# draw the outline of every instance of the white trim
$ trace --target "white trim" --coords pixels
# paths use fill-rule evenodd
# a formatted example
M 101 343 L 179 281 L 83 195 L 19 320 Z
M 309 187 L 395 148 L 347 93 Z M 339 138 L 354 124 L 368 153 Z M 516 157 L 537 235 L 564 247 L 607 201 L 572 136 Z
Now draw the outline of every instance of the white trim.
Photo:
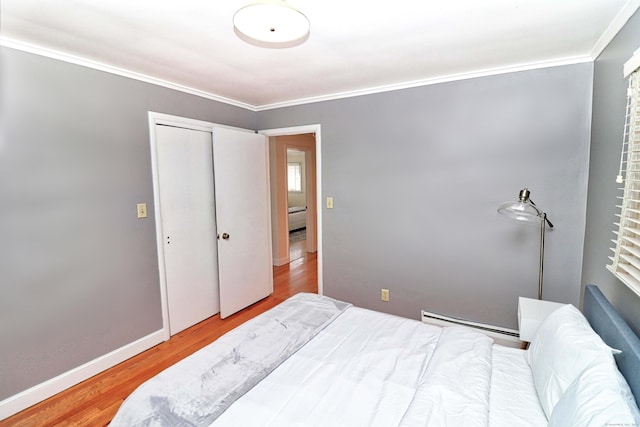
M 273 265 L 277 267 L 288 264 L 290 261 L 290 257 L 288 256 L 281 258 L 274 258 L 273 261 Z
M 4 46 L 10 48 L 58 60 L 121 76 L 148 83 L 189 94 L 250 110 L 255 112 L 255 107 L 249 104 L 228 98 L 208 92 L 187 86 L 133 71 L 99 62 L 36 45 L 5 37 L 0 37 L 0 46 Z
M 12 396 L 0 402 L 0 421 L 50 397 L 114 366 L 162 342 L 164 333 L 160 330 L 152 333 L 133 342 L 64 373 Z
M 401 83 L 380 86 L 313 97 L 299 99 L 264 105 L 255 107 L 255 111 L 262 111 L 305 104 L 341 99 L 399 90 L 456 81 L 531 70 L 584 63 L 593 61 L 592 56 L 579 56 L 547 61 L 534 62 L 461 73 L 441 76 Z
M 256 106 L 172 82 L 72 55 L 9 38 L 0 37 L 0 45 L 11 48 L 83 66 L 149 83 L 246 109 L 255 112 L 319 102 L 386 92 L 467 79 L 545 68 L 589 62 L 593 62 L 593 55 L 587 55 L 534 62 L 441 76 L 418 80 L 355 90 L 314 97 L 304 98 Z M 631 0 L 630 3 L 638 3 L 640 0 Z
M 160 286 L 163 333 L 163 337 L 165 341 L 170 339 L 169 317 L 168 306 L 168 298 L 166 286 L 166 280 L 164 249 L 162 235 L 163 237 L 160 205 L 159 174 L 157 155 L 156 131 L 156 126 L 163 119 L 153 112 L 148 112 L 148 120 L 150 140 L 150 150 L 154 207 L 154 215 L 156 234 L 156 247 L 158 258 L 158 274 Z
M 211 123 L 194 119 L 177 116 L 161 113 L 149 111 L 148 113 L 149 123 L 158 124 L 187 128 L 207 132 L 213 132 L 214 125 Z
M 627 22 L 640 6 L 640 0 L 629 0 L 611 22 L 605 31 L 597 41 L 591 51 L 590 56 L 594 60 L 599 56 Z
M 262 130 L 259 130 L 258 133 L 262 134 L 269 137 L 274 136 L 294 135 L 298 134 L 311 133 L 315 133 L 319 134 L 321 126 L 320 124 L 314 124 L 310 125 L 305 125 L 282 128 Z
M 162 124 L 209 132 L 209 131 L 213 132 L 215 128 L 223 128 L 252 133 L 257 133 L 256 131 L 248 129 L 228 125 L 224 125 L 206 121 L 179 116 L 156 112 L 149 111 L 148 113 L 149 117 L 153 117 L 157 124 Z
M 321 124 L 311 124 L 291 127 L 260 130 L 259 133 L 269 137 L 275 136 L 292 135 L 307 133 L 315 133 L 316 147 L 316 199 L 317 206 L 316 210 L 317 232 L 317 266 L 318 288 L 318 294 L 323 295 L 323 266 L 322 235 L 322 214 L 323 210 L 322 197 L 322 189 L 321 132 Z
M 634 52 L 634 53 L 632 57 L 624 64 L 623 71 L 624 77 L 627 78 L 630 74 L 634 72 L 639 68 L 640 68 L 640 48 Z

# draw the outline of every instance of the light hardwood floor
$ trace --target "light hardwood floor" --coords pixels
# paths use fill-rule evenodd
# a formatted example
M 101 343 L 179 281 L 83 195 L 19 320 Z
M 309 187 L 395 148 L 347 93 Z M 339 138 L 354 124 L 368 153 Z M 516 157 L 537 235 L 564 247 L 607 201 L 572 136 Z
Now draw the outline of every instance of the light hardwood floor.
M 305 254 L 288 265 L 274 268 L 274 293 L 265 299 L 223 320 L 217 314 L 174 336 L 169 340 L 154 347 L 106 371 L 0 422 L 0 426 L 35 426 L 39 427 L 56 426 L 104 426 L 108 424 L 125 398 L 140 384 L 166 368 L 210 343 L 228 331 L 300 292 L 310 292 L 317 293 L 317 254 Z
M 295 243 L 290 243 L 289 260 L 294 261 L 305 256 L 306 256 L 306 240 L 301 240 L 303 241 L 293 242 Z

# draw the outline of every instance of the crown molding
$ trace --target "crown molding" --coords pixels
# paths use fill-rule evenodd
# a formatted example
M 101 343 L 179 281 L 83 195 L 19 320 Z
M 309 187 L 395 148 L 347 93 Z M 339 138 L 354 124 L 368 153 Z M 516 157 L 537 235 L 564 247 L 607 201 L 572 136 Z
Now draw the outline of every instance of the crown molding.
M 252 105 L 228 98 L 180 84 L 158 78 L 144 74 L 121 68 L 62 52 L 10 38 L 4 37 L 0 37 L 0 46 L 6 47 L 54 59 L 125 77 L 193 95 L 235 106 L 253 111 L 256 111 L 256 107 Z
M 640 0 L 629 0 L 611 22 L 605 31 L 600 37 L 592 49 L 590 55 L 594 61 L 599 56 L 618 33 L 638 9 L 640 6 Z
M 456 81 L 502 74 L 583 63 L 593 61 L 593 57 L 589 55 L 526 63 L 440 76 L 418 80 L 330 94 L 261 105 L 253 105 L 176 83 L 91 60 L 9 38 L 0 37 L 0 46 L 6 47 L 110 73 L 179 91 L 256 112 L 326 101 L 355 97 Z M 632 0 L 639 3 L 640 0 Z
M 571 57 L 548 61 L 543 61 L 506 66 L 456 74 L 447 75 L 413 81 L 343 92 L 276 103 L 268 104 L 256 107 L 256 111 L 262 111 L 306 104 L 374 94 L 437 84 L 456 81 L 531 70 L 584 63 L 594 61 L 590 55 Z

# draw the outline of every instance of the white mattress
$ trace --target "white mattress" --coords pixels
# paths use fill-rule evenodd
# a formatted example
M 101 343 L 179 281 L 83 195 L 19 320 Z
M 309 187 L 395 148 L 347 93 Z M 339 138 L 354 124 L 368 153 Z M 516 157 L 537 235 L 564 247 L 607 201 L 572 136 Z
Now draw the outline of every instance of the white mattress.
M 492 354 L 492 379 L 490 399 L 490 426 L 515 426 L 522 427 L 547 426 L 547 420 L 537 397 L 530 368 L 524 357 L 526 351 L 494 344 Z
M 370 427 L 460 425 L 523 426 L 546 426 L 547 422 L 537 400 L 529 369 L 521 351 L 492 345 L 485 336 L 462 328 L 447 328 L 463 337 L 451 341 L 441 349 L 442 328 L 411 320 L 352 307 L 226 410 L 212 425 L 217 427 L 232 426 L 291 426 L 304 427 L 319 426 Z M 466 369 L 468 361 L 476 364 L 487 378 L 485 385 L 478 375 Z M 450 373 L 443 374 L 439 371 L 432 375 L 435 365 L 450 365 Z M 467 361 L 455 362 L 449 356 L 455 352 Z M 459 395 L 471 395 L 471 401 L 459 401 Z M 481 357 L 483 351 L 488 355 L 486 360 Z

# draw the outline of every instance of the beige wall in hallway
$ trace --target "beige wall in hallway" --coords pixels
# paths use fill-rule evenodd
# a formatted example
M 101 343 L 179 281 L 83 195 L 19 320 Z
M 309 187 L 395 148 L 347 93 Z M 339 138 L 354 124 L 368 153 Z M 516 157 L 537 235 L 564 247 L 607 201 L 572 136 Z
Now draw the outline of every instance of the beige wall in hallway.
M 307 252 L 316 252 L 317 248 L 316 182 L 316 171 L 315 134 L 307 134 L 279 136 L 269 138 L 270 148 L 271 186 L 273 249 L 273 262 L 276 266 L 285 264 L 289 262 L 288 222 L 287 160 L 287 148 L 297 149 L 305 152 L 305 170 L 307 194 Z

